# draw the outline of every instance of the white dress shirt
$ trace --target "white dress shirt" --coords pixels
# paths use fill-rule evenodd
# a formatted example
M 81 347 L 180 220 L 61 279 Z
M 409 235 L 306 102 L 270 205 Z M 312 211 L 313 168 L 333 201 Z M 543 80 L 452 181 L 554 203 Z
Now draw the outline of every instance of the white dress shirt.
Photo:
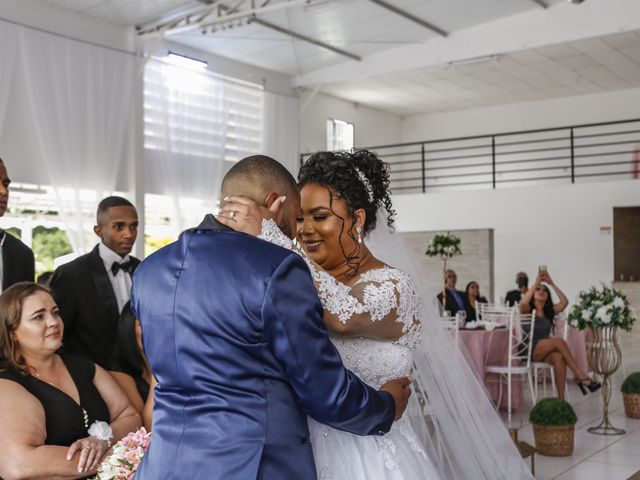
M 113 263 L 116 262 L 121 264 L 129 261 L 130 259 L 129 255 L 122 257 L 108 248 L 102 241 L 99 245 L 99 253 L 105 267 L 116 297 L 118 308 L 118 312 L 121 312 L 123 307 L 130 299 L 130 294 L 132 282 L 130 274 L 122 270 L 118 270 L 115 276 L 112 273 L 111 268 Z

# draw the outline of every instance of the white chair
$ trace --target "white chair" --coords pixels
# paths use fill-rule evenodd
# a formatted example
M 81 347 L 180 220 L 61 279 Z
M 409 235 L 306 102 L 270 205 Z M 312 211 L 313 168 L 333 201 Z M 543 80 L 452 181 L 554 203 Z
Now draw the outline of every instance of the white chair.
M 488 321 L 493 321 L 501 325 L 506 325 L 509 317 L 514 308 L 500 304 L 478 303 L 476 300 L 476 306 L 477 320 Z
M 441 428 L 437 417 L 430 403 L 428 394 L 424 388 L 425 380 L 419 370 L 414 363 L 411 374 L 414 380 L 412 385 L 419 405 L 421 409 L 421 413 L 425 420 L 429 421 L 433 427 L 434 432 L 431 438 L 435 443 L 434 447 L 438 457 L 438 463 L 443 466 L 445 458 L 451 466 L 451 460 L 443 443 Z M 428 439 L 420 439 L 425 442 L 428 442 Z
M 517 375 L 526 377 L 528 381 L 531 395 L 535 404 L 534 391 L 531 374 L 531 357 L 530 359 L 532 337 L 535 326 L 535 315 L 529 314 L 521 314 L 516 317 L 516 308 L 510 308 L 508 324 L 508 332 L 509 336 L 508 345 L 507 360 L 506 364 L 495 365 L 491 364 L 486 366 L 486 373 L 499 374 L 499 392 L 497 409 L 499 409 L 502 401 L 502 390 L 503 380 L 506 380 L 507 386 L 508 408 L 508 422 L 511 423 L 512 409 L 512 385 L 513 377 Z
M 458 333 L 459 329 L 458 318 L 457 316 L 444 316 L 440 318 L 444 324 L 446 329 L 450 332 L 453 338 L 457 349 L 458 343 Z

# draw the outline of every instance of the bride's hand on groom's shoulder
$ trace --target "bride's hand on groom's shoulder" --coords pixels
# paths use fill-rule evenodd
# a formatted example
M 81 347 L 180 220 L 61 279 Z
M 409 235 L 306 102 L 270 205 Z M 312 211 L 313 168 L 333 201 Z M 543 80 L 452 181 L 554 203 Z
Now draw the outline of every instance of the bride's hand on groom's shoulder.
M 410 377 L 403 377 L 398 379 L 392 380 L 384 384 L 380 389 L 380 391 L 384 391 L 390 393 L 394 399 L 395 403 L 395 420 L 399 420 L 402 416 L 407 406 L 409 398 L 411 394 L 411 385 L 412 381 Z
M 273 201 L 268 208 L 245 196 L 228 196 L 223 199 L 223 204 L 216 218 L 221 223 L 237 231 L 256 236 L 260 234 L 262 230 L 262 223 L 263 219 L 275 219 L 286 197 L 282 196 Z

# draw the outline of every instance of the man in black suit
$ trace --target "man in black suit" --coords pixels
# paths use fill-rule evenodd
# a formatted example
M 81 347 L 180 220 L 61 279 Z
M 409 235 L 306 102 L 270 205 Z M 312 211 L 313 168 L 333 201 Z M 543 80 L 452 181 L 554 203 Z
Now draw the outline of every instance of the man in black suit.
M 0 248 L 2 252 L 0 264 L 1 291 L 3 291 L 15 283 L 23 281 L 34 281 L 35 277 L 35 266 L 34 255 L 31 249 L 19 240 L 4 231 L 0 230 Z M 5 214 L 8 204 L 10 179 L 4 162 L 0 158 L 0 217 Z
M 123 306 L 130 299 L 131 275 L 140 262 L 130 254 L 137 236 L 138 219 L 135 207 L 127 200 L 121 197 L 111 196 L 100 201 L 97 212 L 97 224 L 93 230 L 102 240 L 92 251 L 58 268 L 55 272 L 50 283 L 65 326 L 63 345 L 70 352 L 86 357 L 107 369 L 115 343 L 119 316 Z
M 443 293 L 439 293 L 437 296 L 441 310 L 448 311 L 454 316 L 459 310 L 466 311 L 465 296 L 464 292 L 456 290 L 457 274 L 452 270 L 447 270 L 445 273 L 446 298 L 444 308 L 442 299 Z
M 505 298 L 505 304 L 509 306 L 513 306 L 519 304 L 523 296 L 527 293 L 528 289 L 528 275 L 524 272 L 518 272 L 516 276 L 516 284 L 518 285 L 518 289 L 508 291 Z

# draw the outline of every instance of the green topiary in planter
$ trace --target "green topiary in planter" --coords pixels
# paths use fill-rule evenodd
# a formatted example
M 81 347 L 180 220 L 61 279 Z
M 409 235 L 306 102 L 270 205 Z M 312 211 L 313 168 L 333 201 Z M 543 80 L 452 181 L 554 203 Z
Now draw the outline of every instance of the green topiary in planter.
M 529 416 L 529 421 L 533 424 L 540 425 L 553 426 L 574 425 L 577 421 L 577 417 L 575 412 L 571 405 L 567 402 L 558 398 L 545 398 L 537 402 L 532 409 Z
M 539 401 L 530 412 L 529 419 L 532 424 L 534 435 L 536 449 L 540 454 L 550 456 L 567 456 L 573 454 L 574 444 L 574 433 L 577 417 L 574 410 L 570 404 L 565 401 L 558 398 L 546 398 Z
M 634 372 L 628 376 L 624 381 L 621 387 L 622 393 L 627 394 L 640 394 L 640 372 Z
M 634 372 L 626 378 L 621 387 L 626 415 L 631 418 L 640 419 L 640 372 Z

